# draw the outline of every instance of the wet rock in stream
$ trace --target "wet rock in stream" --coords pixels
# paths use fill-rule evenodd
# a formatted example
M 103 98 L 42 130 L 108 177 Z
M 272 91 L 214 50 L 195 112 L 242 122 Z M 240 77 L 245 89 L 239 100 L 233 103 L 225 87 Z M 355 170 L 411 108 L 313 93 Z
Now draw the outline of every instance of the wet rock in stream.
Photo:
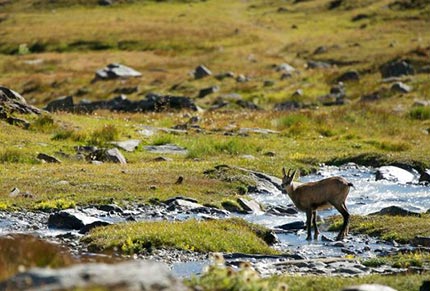
M 103 221 L 88 215 L 80 211 L 73 209 L 68 209 L 55 213 L 51 214 L 48 219 L 48 228 L 54 228 L 67 229 L 78 230 L 82 233 L 87 233 L 90 229 L 95 227 L 109 225 L 110 223 L 106 221 Z

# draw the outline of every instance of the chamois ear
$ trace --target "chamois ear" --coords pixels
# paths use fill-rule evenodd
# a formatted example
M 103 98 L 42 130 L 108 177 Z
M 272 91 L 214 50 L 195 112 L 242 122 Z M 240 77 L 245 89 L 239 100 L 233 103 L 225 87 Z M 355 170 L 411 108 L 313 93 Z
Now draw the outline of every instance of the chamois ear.
M 283 176 L 287 176 L 285 169 L 285 166 L 284 168 L 283 166 L 282 171 Z

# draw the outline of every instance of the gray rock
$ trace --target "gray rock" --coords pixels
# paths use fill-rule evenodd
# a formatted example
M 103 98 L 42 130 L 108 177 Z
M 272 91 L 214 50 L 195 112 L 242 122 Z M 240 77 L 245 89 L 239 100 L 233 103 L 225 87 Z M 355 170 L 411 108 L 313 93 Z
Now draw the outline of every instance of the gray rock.
M 242 135 L 253 133 L 265 135 L 272 134 L 278 134 L 281 132 L 269 129 L 257 128 L 241 128 L 238 133 Z
M 430 74 L 430 65 L 425 65 L 427 66 L 422 66 L 424 67 L 419 68 L 418 73 L 425 73 Z
M 345 82 L 354 81 L 358 81 L 360 80 L 360 76 L 358 72 L 354 70 L 355 71 L 348 71 L 344 73 L 335 80 L 338 82 Z
M 361 96 L 360 101 L 365 102 L 371 102 L 379 100 L 381 97 L 380 98 L 380 93 L 378 92 L 375 92 Z
M 195 79 L 199 79 L 212 75 L 212 73 L 206 66 L 202 65 L 201 65 L 197 67 L 194 72 L 194 77 Z
M 303 104 L 296 101 L 292 101 L 288 100 L 281 103 L 275 104 L 274 109 L 277 111 L 286 111 L 297 110 L 301 108 L 303 108 Z
M 403 60 L 399 60 L 397 61 L 392 61 L 385 64 L 380 67 L 380 72 L 383 78 L 397 77 L 405 75 L 411 75 L 415 74 L 415 71 L 412 65 L 411 65 L 407 62 Z
M 288 231 L 296 231 L 301 230 L 305 228 L 305 223 L 302 221 L 293 221 L 295 222 L 288 223 L 278 226 L 275 227 L 281 229 Z
M 116 264 L 82 264 L 60 269 L 40 268 L 35 268 L 25 272 L 16 275 L 0 283 L 0 289 L 5 291 L 18 290 L 28 291 L 33 290 L 49 291 L 54 290 L 66 290 L 85 289 L 96 286 L 101 286 L 104 288 L 117 290 L 119 285 L 121 290 L 138 291 L 136 290 L 155 291 L 183 291 L 187 290 L 180 281 L 173 276 L 166 265 L 160 263 L 133 260 Z
M 91 225 L 108 225 L 109 223 L 90 216 L 82 212 L 75 209 L 66 209 L 50 215 L 48 219 L 48 227 L 50 228 L 71 229 L 76 230 L 80 230 Z
M 430 106 L 430 101 L 424 100 L 415 100 L 413 106 L 414 107 L 421 107 Z
M 96 79 L 106 80 L 113 79 L 122 78 L 141 77 L 142 75 L 141 73 L 131 68 L 124 65 L 114 63 L 108 65 L 104 68 L 97 71 L 96 72 Z
M 215 76 L 216 79 L 221 81 L 222 80 L 226 78 L 235 78 L 235 74 L 232 72 L 225 72 L 227 73 L 222 73 Z
M 430 183 L 430 169 L 427 169 L 421 173 L 419 178 L 419 182 Z
M 48 103 L 44 109 L 50 112 L 63 111 L 69 112 L 69 111 L 73 110 L 74 106 L 73 96 L 64 96 L 62 97 L 60 97 Z
M 109 6 L 113 4 L 112 0 L 99 0 L 98 3 L 100 6 Z
M 198 96 L 198 98 L 204 98 L 206 96 L 219 91 L 219 86 L 210 86 L 212 87 L 205 88 L 200 90 Z
M 62 162 L 58 159 L 54 157 L 43 153 L 39 153 L 37 156 L 37 160 L 38 159 L 45 162 L 50 163 L 60 163 Z
M 362 285 L 357 285 L 344 288 L 343 291 L 396 291 L 396 289 L 390 288 L 392 287 L 376 284 L 364 284 Z
M 386 180 L 403 184 L 410 183 L 414 181 L 416 177 L 417 173 L 408 171 L 404 169 L 394 166 L 384 166 L 379 168 L 378 168 L 376 173 L 375 176 L 376 181 L 381 180 Z
M 251 101 L 243 100 L 238 100 L 237 99 L 236 104 L 242 108 L 244 108 L 252 110 L 260 110 L 261 108 L 257 105 Z
M 114 149 L 109 149 L 105 151 L 105 158 L 103 161 L 113 162 L 114 163 L 127 164 L 127 162 L 125 158 L 117 148 L 112 148 Z
M 292 66 L 286 63 L 285 63 L 275 66 L 275 69 L 277 72 L 290 73 L 290 74 L 296 71 L 296 69 Z
M 127 140 L 125 141 L 121 141 L 111 142 L 111 144 L 115 145 L 115 146 L 128 152 L 132 152 L 136 150 L 140 143 L 140 140 Z
M 261 213 L 262 211 L 261 207 L 256 201 L 252 200 L 247 200 L 243 198 L 238 198 L 237 201 L 244 210 L 248 212 L 255 213 Z
M 310 69 L 324 69 L 329 68 L 332 66 L 328 63 L 320 61 L 315 61 L 311 60 L 307 62 L 307 68 Z
M 263 86 L 266 87 L 270 87 L 275 85 L 275 82 L 272 80 L 266 80 L 263 82 Z
M 170 211 L 179 210 L 189 210 L 199 208 L 204 208 L 204 206 L 198 203 L 187 200 L 181 199 L 176 199 L 168 203 L 168 208 L 166 209 Z
M 391 91 L 398 93 L 410 93 L 412 90 L 413 89 L 409 86 L 401 82 L 395 82 L 391 87 Z
M 23 97 L 15 91 L 5 87 L 0 86 L 0 118 L 8 121 L 11 125 L 13 120 L 8 120 L 9 115 L 5 112 L 11 113 L 32 114 L 41 114 L 42 112 L 41 110 L 33 106 L 29 105 Z
M 388 206 L 390 207 L 386 207 L 377 212 L 369 214 L 370 215 L 381 215 L 400 216 L 418 216 L 421 214 L 414 212 L 413 212 L 397 206 Z
M 412 240 L 412 244 L 416 246 L 419 246 L 430 247 L 430 237 L 421 236 L 417 236 Z
M 170 154 L 187 154 L 188 152 L 186 149 L 173 144 L 163 144 L 165 145 L 161 145 L 145 146 L 144 148 L 145 150 L 153 153 Z
M 122 208 L 119 206 L 115 204 L 105 204 L 103 205 L 96 205 L 95 207 L 100 210 L 107 212 L 111 212 L 122 213 L 124 212 Z

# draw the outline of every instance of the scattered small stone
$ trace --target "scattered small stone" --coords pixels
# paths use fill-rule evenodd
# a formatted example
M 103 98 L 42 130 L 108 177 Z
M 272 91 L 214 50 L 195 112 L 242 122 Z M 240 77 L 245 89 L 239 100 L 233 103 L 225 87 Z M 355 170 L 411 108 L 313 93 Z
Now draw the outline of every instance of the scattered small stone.
M 380 67 L 380 71 L 383 79 L 384 78 L 397 77 L 405 75 L 411 75 L 415 74 L 415 70 L 412 65 L 411 65 L 407 62 L 403 60 L 399 60 L 397 61 L 392 61 L 385 64 Z
M 371 17 L 367 14 L 363 14 L 361 13 L 356 15 L 350 20 L 353 22 L 359 21 L 361 20 L 370 18 Z
M 288 111 L 297 110 L 301 108 L 303 108 L 303 104 L 296 101 L 293 101 L 289 100 L 281 103 L 275 104 L 274 109 L 274 110 L 279 111 Z
M 391 91 L 399 93 L 410 93 L 412 90 L 413 89 L 409 86 L 401 82 L 395 82 L 391 87 Z
M 140 143 L 140 140 L 128 140 L 124 141 L 119 141 L 111 142 L 111 144 L 115 145 L 115 146 L 128 152 L 132 152 L 136 150 L 138 147 Z
M 284 64 L 277 65 L 274 66 L 276 71 L 279 72 L 287 73 L 291 74 L 295 72 L 297 70 L 294 67 L 286 63 L 282 63 Z
M 376 92 L 371 93 L 366 95 L 363 95 L 360 99 L 361 101 L 366 102 L 371 102 L 376 101 L 381 99 L 380 94 L 380 93 L 376 91 Z
M 113 4 L 112 0 L 99 0 L 98 3 L 100 6 L 111 6 Z
M 122 208 L 119 206 L 115 204 L 105 204 L 103 205 L 97 205 L 96 208 L 103 211 L 107 212 L 111 212 L 122 213 L 124 212 Z
M 358 72 L 354 70 L 355 71 L 348 71 L 344 73 L 335 80 L 338 82 L 343 82 L 358 81 L 360 80 L 360 76 Z
M 186 149 L 173 144 L 163 144 L 165 145 L 161 145 L 145 146 L 144 148 L 145 150 L 153 153 L 170 154 L 187 154 L 188 152 Z
M 199 79 L 212 75 L 212 73 L 207 67 L 203 65 L 199 65 L 195 70 L 194 73 L 194 77 L 195 79 Z
M 152 160 L 158 162 L 163 162 L 172 161 L 172 159 L 170 158 L 160 156 L 155 158 Z
M 242 74 L 241 74 L 236 77 L 236 81 L 239 83 L 244 83 L 249 81 L 249 78 L 246 76 Z
M 127 66 L 115 63 L 113 63 L 108 65 L 104 68 L 97 71 L 96 72 L 95 76 L 95 80 L 107 80 L 121 78 L 141 77 L 142 75 L 141 73 Z
M 321 54 L 327 52 L 327 47 L 325 46 L 320 46 L 318 47 L 317 47 L 313 53 L 314 55 L 319 54 Z
M 184 179 L 183 176 L 179 176 L 175 183 L 175 185 L 179 185 L 183 183 Z
M 328 63 L 320 61 L 313 61 L 311 60 L 307 62 L 307 68 L 310 69 L 326 69 L 331 67 L 332 66 Z
M 235 78 L 235 74 L 232 72 L 228 72 L 220 74 L 219 74 L 215 76 L 216 79 L 221 81 L 222 80 L 226 78 Z
M 272 80 L 266 80 L 263 82 L 263 86 L 266 87 L 270 87 L 275 85 L 275 82 Z
M 54 157 L 43 153 L 40 153 L 37 155 L 37 159 L 41 160 L 48 163 L 60 163 L 62 162 L 58 159 Z
M 206 96 L 219 91 L 219 86 L 210 86 L 212 87 L 205 88 L 200 90 L 198 96 L 198 98 L 204 98 Z

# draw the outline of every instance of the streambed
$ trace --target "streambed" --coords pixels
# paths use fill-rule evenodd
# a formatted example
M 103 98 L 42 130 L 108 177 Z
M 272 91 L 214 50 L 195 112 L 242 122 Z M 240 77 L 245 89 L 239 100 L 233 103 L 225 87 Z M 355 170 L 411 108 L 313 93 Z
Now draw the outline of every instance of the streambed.
M 288 254 L 284 256 L 248 256 L 244 254 L 226 254 L 227 265 L 238 266 L 242 262 L 250 262 L 263 276 L 288 272 L 293 273 L 308 273 L 331 275 L 360 275 L 374 273 L 389 273 L 406 271 L 385 266 L 377 268 L 368 268 L 349 258 L 370 258 L 383 254 L 414 248 L 381 241 L 362 235 L 350 235 L 344 242 L 335 242 L 331 239 L 337 234 L 322 231 L 322 240 L 309 242 L 305 240 L 305 230 L 287 231 L 277 230 L 277 226 L 296 221 L 305 221 L 305 215 L 301 213 L 286 215 L 277 215 L 263 211 L 245 215 L 221 212 L 205 213 L 189 211 L 173 211 L 161 206 L 147 206 L 137 205 L 132 209 L 124 210 L 120 215 L 111 210 L 108 215 L 98 209 L 85 209 L 86 214 L 112 223 L 127 220 L 130 216 L 135 220 L 182 220 L 192 218 L 197 218 L 238 216 L 255 223 L 261 224 L 276 230 L 279 242 L 275 247 Z M 347 201 L 347 206 L 352 214 L 366 215 L 380 210 L 385 207 L 395 205 L 414 212 L 426 212 L 430 207 L 429 187 L 418 184 L 418 176 L 412 172 L 412 181 L 399 181 L 375 180 L 376 169 L 351 164 L 340 167 L 324 166 L 317 173 L 299 178 L 302 182 L 319 180 L 326 177 L 339 175 L 344 177 L 354 184 Z M 111 257 L 93 254 L 78 242 L 82 235 L 75 231 L 47 228 L 48 213 L 36 213 L 0 214 L 0 236 L 4 237 L 13 233 L 32 234 L 47 240 L 66 245 L 75 261 L 115 261 L 132 258 L 128 257 Z M 166 262 L 177 276 L 184 277 L 200 273 L 209 263 L 207 256 L 184 251 L 176 251 L 157 250 L 154 254 L 138 255 L 137 258 L 157 260 Z M 287 195 L 282 193 L 279 188 L 280 179 L 273 177 L 256 178 L 258 193 L 249 195 L 266 208 L 289 205 L 291 202 Z M 338 213 L 334 210 L 327 210 L 318 212 L 322 219 Z

